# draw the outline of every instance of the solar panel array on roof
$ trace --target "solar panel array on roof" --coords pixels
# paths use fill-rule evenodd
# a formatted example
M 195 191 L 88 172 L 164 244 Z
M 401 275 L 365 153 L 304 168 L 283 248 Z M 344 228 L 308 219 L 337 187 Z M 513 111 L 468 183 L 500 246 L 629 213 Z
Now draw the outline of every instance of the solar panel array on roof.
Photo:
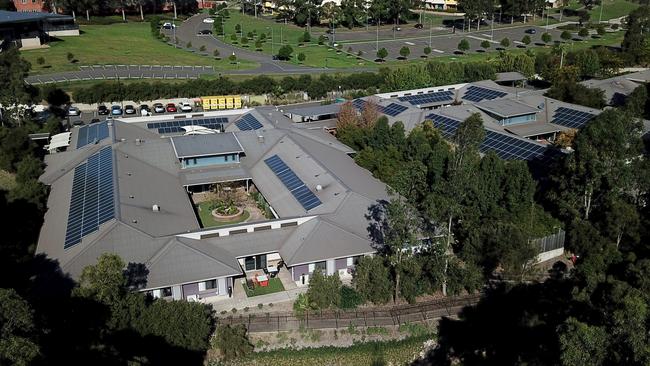
M 83 237 L 98 230 L 98 226 L 115 217 L 114 201 L 113 170 L 112 148 L 110 146 L 102 149 L 88 158 L 87 162 L 76 167 L 74 172 L 71 196 L 64 248 L 68 248 L 80 243 Z
M 413 105 L 419 105 L 450 101 L 453 101 L 454 91 L 442 91 L 440 92 L 435 92 L 423 94 L 414 95 L 399 97 L 398 100 L 407 102 Z
M 105 120 L 104 122 L 102 122 L 80 127 L 77 140 L 77 149 L 87 145 L 92 143 L 96 143 L 109 136 L 108 124 Z
M 284 162 L 278 155 L 274 155 L 264 160 L 266 164 L 287 188 L 301 205 L 307 211 L 318 206 L 322 203 L 306 185 Z
M 365 100 L 361 99 L 355 99 L 352 103 L 355 108 L 360 111 L 365 108 L 366 104 L 369 103 Z M 379 113 L 385 113 L 384 111 L 384 107 L 375 103 L 376 108 Z
M 398 115 L 408 109 L 407 107 L 394 103 L 392 103 L 387 106 L 383 108 L 383 113 L 390 116 L 394 117 Z
M 555 111 L 553 118 L 552 123 L 563 126 L 577 129 L 581 128 L 588 122 L 596 116 L 596 115 L 589 113 L 576 110 L 564 107 L 560 107 Z
M 479 102 L 483 100 L 490 100 L 505 96 L 507 95 L 507 93 L 476 86 L 469 86 L 463 98 L 469 101 L 475 102 Z
M 481 152 L 485 153 L 489 151 L 493 151 L 501 158 L 507 160 L 530 160 L 543 157 L 547 152 L 547 148 L 542 145 L 506 134 L 486 129 L 486 134 L 484 139 L 479 148 Z M 434 114 L 430 114 L 426 118 L 433 121 L 435 126 L 440 129 L 444 137 L 449 139 L 454 135 L 461 122 L 457 120 Z
M 152 129 L 157 129 L 159 134 L 168 133 L 180 133 L 186 131 L 181 127 L 190 126 L 201 126 L 212 129 L 223 131 L 223 124 L 228 123 L 228 118 L 216 117 L 214 118 L 195 119 L 179 120 L 161 122 L 147 123 L 147 128 Z
M 241 118 L 240 120 L 235 123 L 235 124 L 239 129 L 243 131 L 248 130 L 255 130 L 263 128 L 263 126 L 256 117 L 249 113 Z

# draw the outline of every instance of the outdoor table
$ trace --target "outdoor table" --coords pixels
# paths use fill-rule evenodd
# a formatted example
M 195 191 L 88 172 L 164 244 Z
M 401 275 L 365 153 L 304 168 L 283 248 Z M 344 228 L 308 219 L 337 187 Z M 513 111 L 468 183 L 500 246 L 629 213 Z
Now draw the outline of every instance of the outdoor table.
M 264 287 L 268 286 L 268 282 L 269 280 L 267 275 L 259 275 L 257 276 L 256 277 L 258 282 L 260 286 Z

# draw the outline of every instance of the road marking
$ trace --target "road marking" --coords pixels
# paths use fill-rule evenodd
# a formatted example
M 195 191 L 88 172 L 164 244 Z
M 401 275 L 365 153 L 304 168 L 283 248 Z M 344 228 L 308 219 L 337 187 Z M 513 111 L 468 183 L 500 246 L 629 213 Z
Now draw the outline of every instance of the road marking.
M 405 44 L 413 46 L 415 45 L 415 43 L 409 42 L 405 42 Z
M 484 34 L 480 34 L 482 35 L 489 38 L 492 38 L 490 34 L 488 34 L 482 33 Z
M 520 41 L 515 41 L 512 43 L 523 45 L 524 43 Z
M 434 49 L 431 51 L 438 53 L 444 53 L 444 51 L 436 49 Z
M 483 41 L 487 41 L 491 43 L 498 44 L 499 42 L 484 38 L 473 36 L 472 35 L 468 35 L 467 38 L 470 38 Z

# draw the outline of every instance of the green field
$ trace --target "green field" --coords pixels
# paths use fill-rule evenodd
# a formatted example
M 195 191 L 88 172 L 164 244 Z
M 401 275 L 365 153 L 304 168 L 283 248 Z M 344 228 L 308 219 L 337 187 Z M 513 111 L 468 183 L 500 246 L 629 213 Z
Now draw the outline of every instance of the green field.
M 631 1 L 625 0 L 602 0 L 604 6 L 602 10 L 602 20 L 605 21 L 610 19 L 619 18 L 627 15 L 633 10 L 640 6 L 639 4 Z M 600 6 L 595 6 L 590 12 L 590 20 L 593 22 L 598 22 L 600 15 Z
M 79 27 L 82 33 L 79 37 L 63 37 L 50 43 L 50 47 L 45 49 L 21 51 L 22 56 L 32 64 L 31 74 L 41 74 L 65 71 L 72 71 L 79 70 L 79 65 L 109 64 L 160 65 L 212 65 L 217 69 L 247 69 L 257 67 L 255 63 L 243 60 L 239 65 L 232 65 L 226 60 L 215 61 L 213 58 L 196 54 L 180 49 L 176 49 L 159 40 L 152 38 L 149 23 L 140 23 L 132 22 L 124 24 L 100 25 L 83 25 Z M 68 62 L 67 53 L 72 53 L 77 62 Z M 37 60 L 40 56 L 46 60 L 44 65 L 38 65 Z
M 255 286 L 253 290 L 248 289 L 245 284 L 242 284 L 246 293 L 248 297 L 258 296 L 263 295 L 284 291 L 284 288 L 280 279 L 278 278 L 270 278 L 269 281 L 268 286 Z

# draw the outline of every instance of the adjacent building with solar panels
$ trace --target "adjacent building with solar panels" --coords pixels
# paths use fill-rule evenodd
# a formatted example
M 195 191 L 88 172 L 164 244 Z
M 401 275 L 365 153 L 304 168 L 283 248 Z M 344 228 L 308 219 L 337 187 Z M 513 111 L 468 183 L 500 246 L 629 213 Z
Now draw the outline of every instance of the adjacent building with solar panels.
M 388 198 L 385 185 L 357 165 L 349 155 L 350 150 L 327 133 L 297 128 L 287 119 L 276 125 L 264 117 L 269 110 L 257 111 L 252 116 L 264 127 L 240 130 L 233 122 L 227 126 L 233 132 L 168 137 L 146 123 L 127 123 L 115 120 L 93 130 L 74 128 L 71 132 L 71 145 L 76 148 L 47 156 L 45 173 L 39 179 L 52 188 L 37 250 L 60 263 L 63 270 L 76 279 L 86 265 L 93 264 L 102 253 L 117 253 L 128 263 L 143 263 L 149 272 L 145 286 L 140 289 L 155 296 L 177 299 L 220 301 L 228 298 L 230 291 L 244 291 L 241 283 L 254 274 L 281 264 L 280 277 L 287 288 L 308 284 L 310 275 L 315 271 L 349 277 L 358 257 L 374 253 L 367 230 L 369 223 L 365 216 L 373 206 Z M 271 207 L 274 219 L 257 218 L 243 223 L 209 228 L 202 227 L 192 202 L 193 188 L 218 182 L 240 182 L 262 194 Z

